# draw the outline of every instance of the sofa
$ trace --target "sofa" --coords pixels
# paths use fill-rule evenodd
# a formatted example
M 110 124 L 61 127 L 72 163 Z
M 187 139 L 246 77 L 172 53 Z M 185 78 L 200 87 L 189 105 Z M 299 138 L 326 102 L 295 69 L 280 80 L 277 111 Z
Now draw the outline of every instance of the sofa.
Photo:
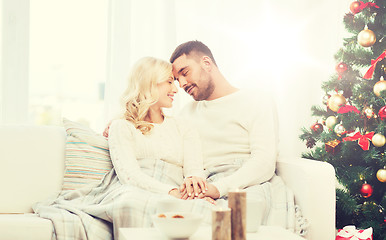
M 0 240 L 17 240 L 22 239 L 35 240 L 46 240 L 51 239 L 53 228 L 51 221 L 41 218 L 34 214 L 31 207 L 35 202 L 44 200 L 60 192 L 63 186 L 63 177 L 65 173 L 65 153 L 68 140 L 68 132 L 65 127 L 57 126 L 0 126 L 0 172 L 0 188 L 2 192 L 0 199 Z M 311 240 L 335 240 L 335 175 L 334 168 L 328 163 L 298 158 L 285 158 L 279 157 L 277 164 L 277 173 L 294 192 L 296 204 L 300 206 L 303 214 L 309 223 L 308 231 L 305 238 Z

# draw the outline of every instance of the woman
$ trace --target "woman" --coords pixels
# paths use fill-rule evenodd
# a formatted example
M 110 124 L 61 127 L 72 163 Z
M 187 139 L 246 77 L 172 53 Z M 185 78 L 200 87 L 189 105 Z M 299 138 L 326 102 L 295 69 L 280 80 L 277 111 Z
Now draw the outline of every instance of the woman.
M 163 113 L 162 108 L 170 108 L 177 90 L 172 72 L 172 65 L 165 61 L 150 57 L 141 58 L 135 65 L 129 77 L 128 85 L 122 97 L 122 103 L 124 111 L 121 118 L 113 121 L 110 126 L 109 133 L 109 145 L 112 162 L 119 180 L 123 184 L 129 184 L 156 193 L 166 193 L 178 198 L 182 197 L 177 184 L 183 184 L 182 189 L 187 188 L 188 194 L 197 196 L 201 190 L 205 193 L 206 183 L 204 179 L 202 157 L 198 133 L 191 128 L 185 121 L 167 116 Z M 166 182 L 151 176 L 146 172 L 153 172 L 155 164 L 161 164 L 165 163 L 162 175 L 168 177 Z M 208 202 L 212 200 L 207 198 Z

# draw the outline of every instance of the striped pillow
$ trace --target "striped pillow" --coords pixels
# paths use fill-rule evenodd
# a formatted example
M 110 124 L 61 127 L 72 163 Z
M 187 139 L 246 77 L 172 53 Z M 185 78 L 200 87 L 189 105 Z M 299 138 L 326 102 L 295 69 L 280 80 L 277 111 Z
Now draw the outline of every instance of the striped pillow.
M 100 183 L 102 179 L 112 168 L 112 163 L 110 157 L 107 139 L 101 135 L 98 134 L 89 128 L 83 125 L 64 118 L 63 120 L 63 124 L 67 133 L 67 140 L 65 150 L 65 166 L 64 179 L 62 189 L 65 190 L 72 190 L 81 188 L 85 186 L 94 186 Z

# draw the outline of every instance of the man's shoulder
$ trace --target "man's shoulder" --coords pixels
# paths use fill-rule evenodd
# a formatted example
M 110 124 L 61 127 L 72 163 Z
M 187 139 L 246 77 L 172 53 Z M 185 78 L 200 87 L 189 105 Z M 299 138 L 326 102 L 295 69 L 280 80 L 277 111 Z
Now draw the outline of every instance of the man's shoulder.
M 257 101 L 261 100 L 268 99 L 272 98 L 272 94 L 267 90 L 259 88 L 250 88 L 246 89 L 242 89 L 239 91 L 241 91 L 243 96 L 252 100 L 257 100 Z
M 272 105 L 270 104 L 274 102 L 273 98 L 272 93 L 263 89 L 256 89 L 250 88 L 252 89 L 240 89 L 240 91 L 238 95 L 238 99 L 236 99 L 237 104 L 241 104 L 250 108 L 254 107 L 258 107 L 262 105 Z
M 243 116 L 243 118 L 253 119 L 257 117 L 261 116 L 261 114 L 268 114 L 273 111 L 274 112 L 276 111 L 275 102 L 273 94 L 269 91 L 262 89 L 244 89 L 242 96 L 239 101 L 240 101 L 239 106 L 243 106 L 238 109 L 240 116 Z

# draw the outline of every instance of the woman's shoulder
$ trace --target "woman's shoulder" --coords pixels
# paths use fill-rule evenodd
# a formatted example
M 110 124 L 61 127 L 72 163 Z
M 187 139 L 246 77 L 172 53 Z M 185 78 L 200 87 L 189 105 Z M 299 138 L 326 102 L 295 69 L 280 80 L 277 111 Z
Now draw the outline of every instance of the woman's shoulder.
M 135 128 L 133 124 L 133 123 L 130 122 L 125 119 L 119 118 L 121 119 L 116 119 L 111 122 L 110 129 L 119 129 L 121 130 L 125 128 L 129 128 L 131 130 L 135 130 Z

